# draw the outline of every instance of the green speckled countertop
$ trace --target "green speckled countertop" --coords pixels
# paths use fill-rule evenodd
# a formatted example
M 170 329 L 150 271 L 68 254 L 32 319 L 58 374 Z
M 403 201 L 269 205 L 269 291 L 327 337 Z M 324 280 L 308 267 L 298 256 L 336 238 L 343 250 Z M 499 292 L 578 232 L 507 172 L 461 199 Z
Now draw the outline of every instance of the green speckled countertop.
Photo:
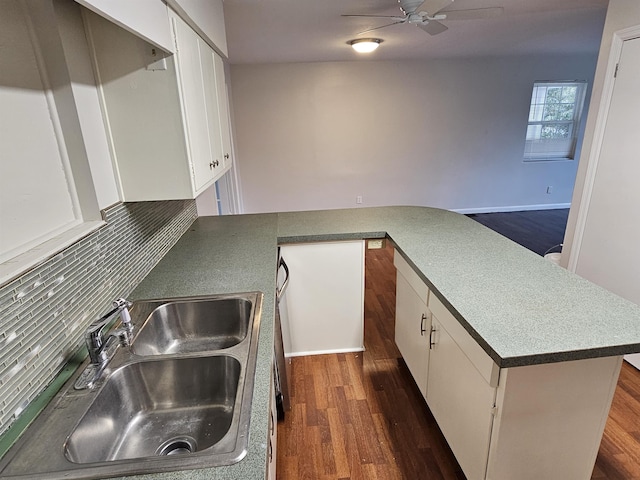
M 640 308 L 559 267 L 460 214 L 423 207 L 381 207 L 372 208 L 199 218 L 176 245 L 141 283 L 131 297 L 135 299 L 256 291 L 264 292 L 248 453 L 245 459 L 232 466 L 134 477 L 146 480 L 262 479 L 266 470 L 270 378 L 273 343 L 274 292 L 278 243 L 389 237 L 416 271 L 500 367 L 511 367 L 640 352 Z

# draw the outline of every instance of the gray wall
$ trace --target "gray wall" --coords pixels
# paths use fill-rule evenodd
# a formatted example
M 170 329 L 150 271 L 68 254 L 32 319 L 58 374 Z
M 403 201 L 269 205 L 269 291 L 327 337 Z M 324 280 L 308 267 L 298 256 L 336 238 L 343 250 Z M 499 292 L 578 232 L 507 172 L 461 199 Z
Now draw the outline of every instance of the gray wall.
M 547 56 L 419 61 L 351 62 L 242 65 L 232 65 L 231 81 L 238 163 L 246 212 L 354 207 L 358 195 L 363 196 L 363 206 L 412 204 L 470 211 L 493 211 L 560 206 L 567 206 L 570 201 L 578 161 L 524 163 L 522 159 L 531 88 L 534 81 L 580 79 L 592 82 L 596 53 L 586 56 Z M 553 194 L 546 194 L 547 186 L 553 186 Z

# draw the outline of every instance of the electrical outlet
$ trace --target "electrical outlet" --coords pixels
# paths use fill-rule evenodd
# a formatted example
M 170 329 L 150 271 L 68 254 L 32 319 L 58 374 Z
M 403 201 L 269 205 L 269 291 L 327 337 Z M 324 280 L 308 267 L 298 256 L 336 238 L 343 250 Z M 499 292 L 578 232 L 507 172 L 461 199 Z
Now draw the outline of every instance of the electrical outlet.
M 552 194 L 553 192 L 553 186 L 547 186 L 546 193 L 548 194 Z
M 357 196 L 356 199 L 356 204 L 362 204 L 363 202 L 363 197 L 361 196 Z

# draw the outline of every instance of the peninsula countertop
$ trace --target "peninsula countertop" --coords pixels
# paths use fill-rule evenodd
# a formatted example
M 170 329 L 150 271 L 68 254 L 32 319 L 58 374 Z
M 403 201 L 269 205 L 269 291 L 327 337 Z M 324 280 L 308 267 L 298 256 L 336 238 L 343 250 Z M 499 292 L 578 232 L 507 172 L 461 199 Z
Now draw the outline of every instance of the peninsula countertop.
M 407 261 L 477 342 L 501 368 L 575 360 L 640 352 L 640 307 L 613 294 L 563 269 L 460 214 L 427 207 L 379 207 L 339 210 L 311 211 L 198 218 L 180 240 L 133 292 L 132 299 L 168 297 L 254 291 L 264 292 L 248 452 L 246 458 L 233 466 L 135 477 L 142 479 L 252 479 L 265 478 L 270 382 L 273 339 L 274 298 L 278 244 L 389 237 Z

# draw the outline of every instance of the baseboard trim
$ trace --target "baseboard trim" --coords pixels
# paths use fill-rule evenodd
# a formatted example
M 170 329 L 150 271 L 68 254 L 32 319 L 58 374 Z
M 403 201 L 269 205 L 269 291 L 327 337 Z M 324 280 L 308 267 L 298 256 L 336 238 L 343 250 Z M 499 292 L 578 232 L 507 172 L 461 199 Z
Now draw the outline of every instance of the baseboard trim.
M 450 210 L 454 212 L 463 214 L 486 213 L 493 213 L 512 212 L 521 211 L 544 210 L 563 209 L 570 208 L 571 204 L 569 203 L 560 203 L 558 204 L 545 204 L 531 205 L 509 206 L 482 207 L 478 208 L 454 209 Z
M 347 348 L 341 349 L 321 350 L 311 351 L 297 352 L 293 352 L 285 354 L 285 357 L 288 358 L 302 356 L 318 355 L 327 354 L 351 353 L 356 352 L 361 352 L 365 350 L 364 346 L 357 348 Z

